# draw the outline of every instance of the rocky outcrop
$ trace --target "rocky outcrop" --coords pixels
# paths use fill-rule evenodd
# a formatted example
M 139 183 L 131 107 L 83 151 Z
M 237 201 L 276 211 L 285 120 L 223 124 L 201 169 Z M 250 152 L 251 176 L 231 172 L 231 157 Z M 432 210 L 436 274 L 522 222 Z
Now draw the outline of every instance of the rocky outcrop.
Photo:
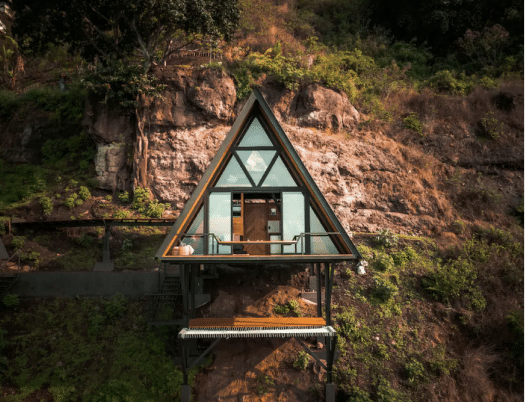
M 357 126 L 360 120 L 360 116 L 356 109 L 351 105 L 346 94 L 342 93 L 323 87 L 318 84 L 311 84 L 303 92 L 299 94 L 297 107 L 295 113 L 299 125 L 303 126 L 319 128 L 328 128 L 334 131 L 338 131 L 344 128 L 351 128 Z

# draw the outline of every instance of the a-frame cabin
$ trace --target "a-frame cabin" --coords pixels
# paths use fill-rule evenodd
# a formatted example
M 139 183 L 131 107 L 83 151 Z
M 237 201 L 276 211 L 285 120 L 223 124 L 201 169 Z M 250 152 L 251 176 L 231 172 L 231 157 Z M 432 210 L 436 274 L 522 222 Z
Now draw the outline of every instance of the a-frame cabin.
M 188 382 L 188 372 L 222 339 L 242 337 L 273 337 L 294 338 L 327 372 L 326 401 L 335 402 L 335 387 L 331 380 L 337 334 L 331 326 L 331 295 L 334 271 L 331 267 L 331 263 L 360 260 L 361 256 L 310 175 L 260 92 L 255 89 L 213 159 L 173 227 L 155 256 L 166 265 L 178 265 L 182 298 L 182 329 L 178 335 L 185 384 L 181 387 L 181 401 L 190 402 L 191 391 Z M 317 317 L 279 318 L 258 317 L 212 318 L 195 318 L 196 305 L 196 290 L 202 283 L 198 276 L 202 266 L 210 267 L 220 264 L 247 266 L 251 264 L 263 265 L 277 263 L 292 264 L 311 263 L 310 273 L 316 277 L 317 301 Z M 326 364 L 300 338 L 321 338 L 325 345 L 323 354 Z M 203 353 L 190 356 L 196 350 L 195 339 L 216 339 Z M 321 306 L 321 283 L 322 265 L 324 265 L 325 287 L 325 307 L 324 318 Z M 159 297 L 173 297 L 167 294 Z
M 225 263 L 304 262 L 344 261 L 360 259 L 360 255 L 296 152 L 260 92 L 255 89 L 177 220 L 156 255 L 160 261 L 172 263 Z M 191 255 L 186 252 L 189 248 L 182 246 L 192 246 Z

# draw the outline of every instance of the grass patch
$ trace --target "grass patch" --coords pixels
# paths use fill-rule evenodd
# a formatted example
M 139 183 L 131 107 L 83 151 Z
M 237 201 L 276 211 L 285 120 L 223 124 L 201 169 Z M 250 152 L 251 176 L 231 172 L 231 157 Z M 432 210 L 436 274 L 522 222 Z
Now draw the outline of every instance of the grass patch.
M 57 401 L 149 401 L 171 401 L 178 397 L 179 388 L 182 383 L 182 373 L 166 353 L 164 340 L 146 326 L 141 303 L 116 297 L 108 301 L 100 299 L 49 299 L 19 308 L 16 314 L 6 314 L 0 321 L 2 328 L 17 328 L 16 332 L 8 330 L 6 338 L 8 346 L 5 352 L 9 363 L 2 380 L 18 387 L 15 395 L 5 396 L 5 401 L 22 401 L 36 391 L 47 389 Z M 191 383 L 197 370 L 192 370 L 190 377 Z

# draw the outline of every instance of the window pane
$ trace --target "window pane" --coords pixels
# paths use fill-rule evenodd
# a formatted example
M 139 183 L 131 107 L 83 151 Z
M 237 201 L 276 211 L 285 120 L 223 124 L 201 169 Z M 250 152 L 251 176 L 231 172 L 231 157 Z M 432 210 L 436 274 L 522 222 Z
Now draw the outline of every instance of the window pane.
M 281 254 L 282 252 L 282 245 L 276 244 L 270 244 L 270 254 Z M 275 240 L 281 240 L 281 236 L 279 235 L 270 235 L 270 240 L 274 241 Z
M 282 157 L 278 157 L 271 169 L 262 186 L 265 187 L 286 187 L 297 186 L 296 182 L 293 179 L 281 158 Z
M 187 235 L 183 238 L 182 243 L 185 245 L 190 245 L 194 250 L 194 254 L 198 254 L 200 255 L 204 254 L 204 237 L 200 236 L 196 236 L 192 237 L 191 234 L 200 234 L 204 233 L 204 210 L 201 206 L 201 208 L 187 232 Z
M 228 241 L 231 240 L 231 225 L 232 221 L 231 212 L 231 193 L 228 192 L 214 193 L 209 194 L 209 232 L 215 234 L 219 239 Z M 210 237 L 209 242 L 209 254 L 217 254 L 217 243 L 214 238 Z M 219 254 L 231 254 L 231 246 L 219 245 Z
M 262 126 L 258 118 L 254 118 L 250 126 L 246 132 L 244 136 L 239 145 L 241 147 L 269 146 L 273 146 L 273 145 L 266 132 Z
M 304 197 L 301 192 L 283 192 L 282 195 L 283 240 L 292 240 L 293 238 L 305 232 L 305 214 Z M 290 245 L 286 246 L 283 246 L 283 253 L 295 253 L 295 245 Z M 301 242 L 298 242 L 297 247 L 297 252 L 301 254 Z
M 235 157 L 232 157 L 218 181 L 215 187 L 250 187 L 252 186 Z
M 238 154 L 245 167 L 251 176 L 254 181 L 257 186 L 271 161 L 276 152 L 277 151 L 237 151 Z
M 310 242 L 311 246 L 311 253 L 314 254 L 339 254 L 339 253 L 329 236 L 311 236 Z M 311 207 L 310 210 L 310 233 L 326 233 L 326 230 L 323 226 L 315 213 Z

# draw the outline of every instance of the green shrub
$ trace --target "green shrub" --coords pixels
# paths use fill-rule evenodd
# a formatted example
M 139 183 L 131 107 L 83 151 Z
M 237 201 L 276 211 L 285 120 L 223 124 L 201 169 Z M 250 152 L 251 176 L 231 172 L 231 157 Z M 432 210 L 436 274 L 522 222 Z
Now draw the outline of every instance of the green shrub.
M 79 206 L 83 205 L 84 201 L 82 199 L 78 198 L 75 201 L 75 205 L 78 206 Z
M 379 253 L 379 254 L 375 259 L 373 263 L 373 267 L 377 270 L 383 272 L 393 272 L 395 267 L 394 259 L 389 255 L 384 253 Z
M 141 188 L 139 187 L 134 190 L 134 192 L 132 208 L 136 210 L 140 213 L 144 213 L 147 207 L 147 204 L 149 200 L 150 196 L 150 194 L 149 189 L 145 188 Z
M 120 192 L 118 195 L 118 200 L 123 203 L 129 203 L 129 195 L 127 191 L 123 192 Z
M 486 302 L 476 281 L 478 274 L 476 266 L 461 257 L 458 259 L 438 267 L 433 273 L 423 280 L 423 284 L 426 289 L 430 291 L 435 298 L 441 301 L 449 303 L 456 300 L 465 300 L 467 307 L 471 307 L 479 311 L 484 310 Z
M 431 88 L 441 92 L 449 92 L 455 94 L 462 95 L 466 95 L 472 90 L 474 86 L 471 80 L 463 73 L 459 74 L 459 76 L 454 72 L 447 70 L 443 70 L 436 73 L 427 81 L 427 85 Z
M 41 262 L 41 255 L 39 252 L 33 251 L 29 251 L 27 252 L 22 252 L 20 253 L 20 257 L 21 261 L 27 262 L 33 264 L 34 266 L 38 266 Z
M 414 131 L 423 136 L 423 126 L 421 122 L 415 113 L 410 113 L 408 116 L 403 119 L 404 126 L 409 129 Z
M 111 202 L 113 199 L 114 198 L 110 195 L 106 195 L 104 198 L 105 200 Z
M 18 306 L 20 302 L 17 294 L 7 294 L 3 297 L 2 301 L 4 305 L 4 306 L 9 308 Z
M 89 248 L 89 247 L 93 246 L 94 242 L 95 242 L 95 238 L 90 235 L 86 233 L 85 233 L 80 236 L 76 238 L 75 237 L 75 242 L 79 245 L 85 248 Z
M 26 239 L 24 236 L 13 236 L 11 243 L 12 246 L 17 250 L 19 250 L 24 246 Z
M 393 254 L 392 253 L 392 258 L 396 266 L 403 267 L 409 263 L 410 262 L 416 260 L 419 256 L 415 250 L 411 247 L 409 246 L 404 249 Z
M 79 193 L 79 197 L 83 200 L 85 201 L 91 197 L 91 194 L 89 190 L 86 186 L 80 186 Z
M 385 303 L 399 294 L 399 290 L 397 286 L 387 279 L 385 278 L 378 277 L 374 279 L 373 296 L 382 302 Z
M 119 293 L 113 297 L 108 301 L 106 302 L 105 307 L 105 311 L 106 317 L 110 320 L 121 317 L 124 315 L 127 309 L 127 302 L 126 297 Z
M 288 314 L 290 311 L 290 309 L 288 305 L 286 304 L 284 305 L 275 305 L 273 311 L 277 314 Z
M 399 235 L 398 235 L 394 233 L 389 229 L 383 229 L 385 230 L 380 230 L 374 240 L 377 245 L 382 246 L 388 248 L 396 246 L 399 240 Z
M 452 225 L 452 230 L 455 234 L 460 235 L 461 235 L 464 233 L 466 226 L 465 222 L 461 220 L 456 220 Z
M 48 216 L 51 215 L 51 214 L 53 210 L 53 203 L 51 199 L 47 197 L 41 197 L 39 201 L 40 205 L 42 208 L 44 215 Z
M 113 214 L 113 218 L 120 219 L 125 219 L 130 217 L 131 213 L 130 211 L 120 210 L 118 210 Z
M 508 326 L 510 331 L 517 337 L 517 341 L 513 344 L 513 352 L 515 356 L 523 362 L 524 350 L 524 315 L 523 310 L 517 310 L 512 312 L 506 317 Z
M 64 200 L 64 205 L 70 209 L 72 209 L 75 207 L 78 196 L 76 193 L 74 193 L 72 194 Z M 82 201 L 81 199 L 80 201 Z
M 159 203 L 158 200 L 152 200 L 154 201 L 150 201 L 145 209 L 144 214 L 149 217 L 156 218 L 161 218 L 165 210 L 172 206 L 168 203 Z
M 302 349 L 298 354 L 295 360 L 294 359 L 293 367 L 298 369 L 301 370 L 306 370 L 307 367 L 310 362 L 310 355 Z
M 487 136 L 493 140 L 495 140 L 504 135 L 505 126 L 503 122 L 499 121 L 495 116 L 494 112 L 488 112 L 481 120 L 480 124 L 484 132 Z
M 42 168 L 38 166 L 28 165 L 9 166 L 0 158 L 0 176 L 1 180 L 0 191 L 0 211 L 14 204 L 28 200 L 46 189 L 46 171 Z
M 425 379 L 425 370 L 423 364 L 416 359 L 412 357 L 405 365 L 404 370 L 407 377 L 409 383 L 414 383 L 417 381 Z

